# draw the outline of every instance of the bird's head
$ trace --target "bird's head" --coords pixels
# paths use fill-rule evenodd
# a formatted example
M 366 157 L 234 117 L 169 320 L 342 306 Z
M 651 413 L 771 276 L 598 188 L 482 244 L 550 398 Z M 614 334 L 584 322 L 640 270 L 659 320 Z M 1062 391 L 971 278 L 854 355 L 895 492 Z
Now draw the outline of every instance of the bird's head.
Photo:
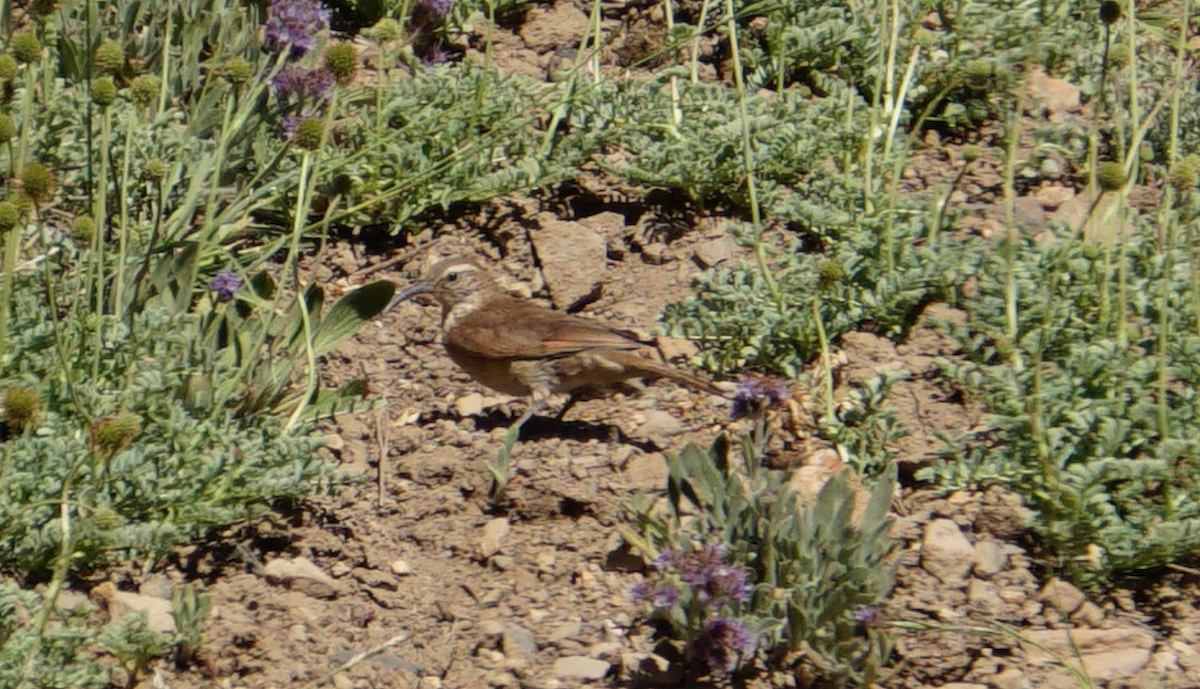
M 485 268 L 475 259 L 468 257 L 457 257 L 443 260 L 435 264 L 419 279 L 395 297 L 388 308 L 419 295 L 428 295 L 434 298 L 442 307 L 444 315 L 460 308 L 472 309 L 492 296 L 498 289 L 495 282 Z

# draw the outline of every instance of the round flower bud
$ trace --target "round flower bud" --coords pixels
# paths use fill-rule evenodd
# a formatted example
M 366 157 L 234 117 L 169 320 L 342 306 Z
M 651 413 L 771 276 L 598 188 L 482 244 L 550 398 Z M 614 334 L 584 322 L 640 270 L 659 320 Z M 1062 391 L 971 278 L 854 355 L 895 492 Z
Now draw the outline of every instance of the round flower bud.
M 18 64 L 16 59 L 9 53 L 0 54 L 0 80 L 12 80 L 16 78 L 18 70 Z
M 42 406 L 42 400 L 36 391 L 27 387 L 14 387 L 7 390 L 4 397 L 4 417 L 6 424 L 10 430 L 17 433 L 23 432 L 36 422 Z
M 10 48 L 14 57 L 18 63 L 27 64 L 39 61 L 41 57 L 42 49 L 42 45 L 40 41 L 33 32 L 27 31 L 13 37 L 10 44 Z
M 1097 171 L 1097 179 L 1102 190 L 1107 191 L 1116 191 L 1124 187 L 1128 180 L 1123 167 L 1120 163 L 1112 161 L 1101 163 Z
M 137 77 L 130 83 L 130 90 L 132 98 L 135 102 L 143 105 L 147 105 L 153 102 L 158 96 L 161 84 L 161 80 L 156 76 L 148 74 L 144 74 Z
M 352 80 L 356 73 L 358 66 L 357 52 L 352 44 L 343 42 L 329 46 L 325 56 L 325 66 L 336 78 L 339 83 L 347 83 Z
M 965 163 L 971 163 L 979 159 L 981 155 L 981 151 L 978 145 L 966 145 L 962 150 L 962 157 Z
M 241 84 L 247 82 L 253 75 L 253 65 L 246 59 L 239 57 L 234 57 L 227 60 L 220 68 L 220 75 L 229 82 L 235 84 Z
M 1172 185 L 1178 192 L 1185 192 L 1195 188 L 1200 179 L 1200 155 L 1193 154 L 1185 157 L 1175 163 L 1170 172 L 1169 178 Z
M 111 455 L 127 447 L 141 430 L 140 420 L 135 414 L 123 413 L 113 417 L 104 418 L 95 422 L 91 430 L 91 445 L 96 450 Z
M 17 205 L 9 201 L 0 202 L 0 235 L 15 227 L 20 218 L 20 210 Z
M 1101 3 L 1099 13 L 1100 18 L 1106 25 L 1111 25 L 1119 21 L 1122 15 L 1120 3 L 1112 0 L 1107 0 Z
M 143 175 L 147 180 L 157 181 L 165 178 L 167 171 L 167 163 L 159 159 L 152 159 L 145 162 L 142 169 Z
M 4 114 L 0 114 L 0 144 L 6 143 L 12 140 L 16 133 L 15 123 L 10 116 Z
M 1139 151 L 1139 159 L 1143 162 L 1147 163 L 1152 162 L 1155 158 L 1155 152 L 1153 144 L 1150 142 L 1146 141 L 1141 144 Z
M 832 261 L 823 261 L 818 268 L 818 288 L 822 290 L 827 290 L 833 288 L 845 279 L 845 271 L 841 266 Z
M 324 141 L 325 133 L 325 126 L 323 121 L 314 117 L 308 117 L 303 119 L 297 124 L 294 140 L 296 144 L 302 148 L 310 151 L 314 151 L 320 148 Z
M 1109 61 L 1114 69 L 1122 67 L 1129 64 L 1131 52 L 1127 43 L 1122 42 L 1111 46 L 1108 55 Z
M 108 74 L 120 72 L 125 66 L 126 57 L 124 49 L 118 42 L 111 40 L 105 40 L 96 48 L 93 58 L 93 66 L 97 72 Z
M 117 88 L 115 83 L 111 77 L 104 76 L 96 79 L 92 82 L 91 89 L 91 96 L 94 103 L 102 108 L 110 106 L 116 100 L 117 94 Z
M 28 163 L 24 169 L 21 179 L 25 195 L 35 204 L 39 204 L 49 200 L 53 193 L 56 186 L 56 181 L 53 171 L 42 163 L 36 161 Z
M 987 87 L 991 79 L 995 76 L 996 70 L 995 64 L 989 59 L 980 58 L 972 60 L 965 65 L 963 69 L 963 80 L 969 86 L 979 89 L 983 89 Z
M 95 221 L 90 216 L 82 215 L 75 218 L 72 226 L 74 235 L 79 239 L 86 242 L 90 242 L 95 233 L 96 227 Z
M 389 17 L 385 17 L 377 22 L 375 25 L 364 31 L 367 36 L 373 40 L 380 43 L 399 40 L 403 38 L 405 34 L 403 27 L 396 19 Z

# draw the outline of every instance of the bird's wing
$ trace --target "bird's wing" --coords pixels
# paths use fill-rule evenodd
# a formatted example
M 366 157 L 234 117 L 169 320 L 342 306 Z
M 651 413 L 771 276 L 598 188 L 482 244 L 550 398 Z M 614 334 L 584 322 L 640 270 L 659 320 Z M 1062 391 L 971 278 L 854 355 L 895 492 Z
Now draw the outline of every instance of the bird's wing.
M 562 356 L 590 349 L 634 350 L 646 347 L 652 344 L 641 340 L 633 333 L 608 327 L 601 323 L 585 318 L 555 311 L 531 302 L 507 299 L 491 308 L 479 310 L 460 319 L 446 334 L 447 346 L 488 358 L 503 359 L 526 359 Z

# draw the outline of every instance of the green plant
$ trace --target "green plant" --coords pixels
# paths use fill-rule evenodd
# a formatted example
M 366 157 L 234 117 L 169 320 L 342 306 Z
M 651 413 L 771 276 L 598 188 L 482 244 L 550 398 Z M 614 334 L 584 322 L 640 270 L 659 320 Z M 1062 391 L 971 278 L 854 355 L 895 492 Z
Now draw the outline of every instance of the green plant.
M 192 583 L 175 588 L 172 592 L 172 606 L 173 618 L 177 628 L 176 659 L 179 664 L 186 664 L 193 660 L 204 639 L 203 626 L 212 608 L 211 598 L 208 594 L 198 593 Z
M 697 559 L 710 563 L 705 572 L 725 572 L 721 618 L 696 608 L 696 594 L 662 598 L 662 579 L 642 591 L 642 599 L 651 603 L 687 641 L 702 639 L 709 621 L 730 618 L 738 620 L 760 640 L 761 660 L 770 669 L 791 669 L 801 662 L 822 677 L 838 685 L 864 686 L 877 678 L 890 657 L 890 637 L 875 626 L 873 610 L 890 591 L 894 575 L 896 543 L 889 537 L 889 509 L 895 485 L 891 477 L 879 481 L 861 505 L 845 472 L 827 482 L 812 504 L 802 507 L 781 472 L 762 469 L 755 439 L 749 436 L 742 442 L 740 463 L 735 460 L 728 441 L 720 436 L 707 451 L 690 445 L 668 459 L 669 477 L 666 510 L 660 510 L 643 494 L 630 505 L 637 532 L 626 537 L 650 557 L 666 557 L 659 569 L 676 572 L 691 587 Z M 714 569 L 722 562 L 746 575 L 750 595 L 741 595 L 736 573 Z
M 1129 242 L 1127 253 L 1064 234 L 1051 244 L 1022 240 L 1010 261 L 993 254 L 984 256 L 979 271 L 979 296 L 966 303 L 972 317 L 961 337 L 972 360 L 961 364 L 941 363 L 948 380 L 985 403 L 991 413 L 987 435 L 947 448 L 952 459 L 918 474 L 950 488 L 996 481 L 1012 487 L 1024 496 L 1038 513 L 1030 525 L 1050 556 L 1077 581 L 1093 586 L 1111 574 L 1162 566 L 1200 549 L 1200 491 L 1191 479 L 1200 405 L 1192 389 L 1200 383 L 1197 313 L 1191 289 L 1195 266 L 1186 248 L 1147 241 Z M 1006 306 L 1009 278 L 1014 279 L 1018 329 L 1010 336 Z M 1116 294 L 1123 289 L 1127 295 L 1122 308 Z M 1164 270 L 1171 264 L 1188 270 Z

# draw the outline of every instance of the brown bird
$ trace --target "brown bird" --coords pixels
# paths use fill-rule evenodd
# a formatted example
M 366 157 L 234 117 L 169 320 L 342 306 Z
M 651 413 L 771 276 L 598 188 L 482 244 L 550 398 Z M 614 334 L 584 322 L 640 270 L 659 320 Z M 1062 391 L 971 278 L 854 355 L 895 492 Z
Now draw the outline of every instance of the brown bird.
M 506 293 L 480 263 L 470 257 L 446 259 L 432 266 L 422 278 L 394 298 L 389 308 L 422 293 L 433 296 L 442 307 L 442 340 L 448 356 L 478 382 L 498 392 L 530 398 L 530 407 L 517 422 L 518 426 L 545 407 L 551 394 L 570 392 L 571 396 L 557 418 L 561 418 L 582 392 L 610 387 L 625 380 L 667 378 L 696 390 L 726 397 L 726 393 L 710 381 L 678 370 L 641 354 L 654 344 L 628 331 L 609 327 L 600 322 L 558 311 Z

